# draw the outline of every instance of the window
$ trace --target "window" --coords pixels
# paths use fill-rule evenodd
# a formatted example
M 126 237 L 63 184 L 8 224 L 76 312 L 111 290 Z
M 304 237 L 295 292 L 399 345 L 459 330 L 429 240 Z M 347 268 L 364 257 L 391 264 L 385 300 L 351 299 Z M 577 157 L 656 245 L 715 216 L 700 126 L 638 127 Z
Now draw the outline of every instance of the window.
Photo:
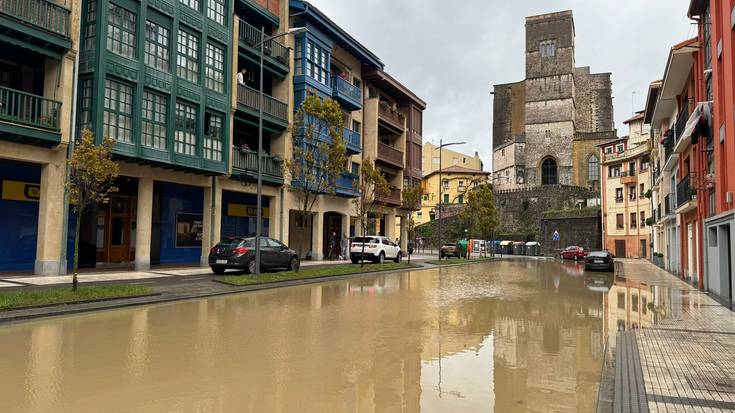
M 359 176 L 360 172 L 360 164 L 356 162 L 352 162 L 351 168 L 352 172 L 353 175 Z
M 458 186 L 459 190 L 464 190 L 465 182 L 462 180 L 461 179 L 458 183 Z
M 358 133 L 359 135 L 361 132 L 361 124 L 359 121 L 355 120 L 353 120 L 352 123 L 352 129 L 353 131 Z
M 638 295 L 633 294 L 631 297 L 631 310 L 634 312 L 638 312 Z
M 630 228 L 637 228 L 637 215 L 634 211 L 633 213 L 630 213 Z
M 448 194 L 444 194 L 444 198 L 443 202 L 444 204 L 448 204 L 449 202 L 449 196 Z
M 641 299 L 641 309 L 643 314 L 645 315 L 647 312 L 647 298 L 644 296 L 642 296 Z
M 313 42 L 307 39 L 306 44 L 306 75 L 325 85 L 328 84 L 329 76 L 327 51 Z
M 615 165 L 609 167 L 609 177 L 619 177 L 620 175 L 621 169 L 621 165 Z
M 542 162 L 542 185 L 554 185 L 558 184 L 557 165 L 556 161 L 554 159 L 548 158 Z
M 640 211 L 639 215 L 640 217 L 640 224 L 641 228 L 644 228 L 646 226 L 646 222 L 645 213 L 644 211 Z
M 107 49 L 115 53 L 128 58 L 135 59 L 135 54 L 136 36 L 135 32 L 136 28 L 136 15 L 128 10 L 116 5 L 113 3 L 109 3 L 107 33 Z
M 625 309 L 625 297 L 626 299 L 625 293 L 621 292 L 620 291 L 617 295 L 617 305 L 618 309 Z
M 360 89 L 362 88 L 362 84 L 361 80 L 355 77 L 353 77 L 353 84 L 356 88 Z
M 148 20 L 146 23 L 146 33 L 144 57 L 144 63 L 148 66 L 167 72 L 169 71 L 169 38 L 170 30 Z
M 613 147 L 611 146 L 606 146 L 604 150 L 605 154 L 611 154 L 613 151 Z
M 200 9 L 200 0 L 179 0 L 179 2 L 188 6 L 193 9 L 197 10 L 198 12 Z
M 79 122 L 79 134 L 81 137 L 81 131 L 92 128 L 92 79 L 87 78 L 80 81 L 80 99 Z
M 215 161 L 222 161 L 223 143 L 223 116 L 207 112 L 205 114 L 205 131 L 203 151 L 204 158 Z
M 622 214 L 616 214 L 616 228 L 619 229 L 624 229 L 624 215 Z
M 445 190 L 449 189 L 449 181 L 445 179 L 442 182 L 443 189 Z
M 632 162 L 631 163 L 630 161 L 628 170 L 629 172 L 629 176 L 635 176 L 636 172 L 636 162 L 634 161 Z
M 194 83 L 198 83 L 199 63 L 198 57 L 199 49 L 199 39 L 194 35 L 182 30 L 178 30 L 178 52 L 177 59 L 178 71 L 177 73 L 179 77 Z
M 418 212 L 417 213 L 417 217 L 420 221 L 422 218 L 422 212 L 420 211 Z
M 210 19 L 224 26 L 225 22 L 224 18 L 225 14 L 224 8 L 225 10 L 224 0 L 208 0 L 207 15 Z
M 207 43 L 206 48 L 205 71 L 205 85 L 207 88 L 217 92 L 224 93 L 224 50 L 210 43 Z
M 197 115 L 197 111 L 195 107 L 184 103 L 176 102 L 175 125 L 175 152 L 181 154 L 193 156 L 196 154 L 196 137 Z
M 590 182 L 599 181 L 600 176 L 599 169 L 599 158 L 593 154 L 588 159 L 588 178 Z
M 640 197 L 644 197 L 645 195 L 645 184 L 643 183 L 642 182 L 639 186 L 640 189 L 639 192 Z
M 632 201 L 637 199 L 636 185 L 630 185 L 628 188 L 629 200 L 631 200 Z
M 623 188 L 616 188 L 615 193 L 616 202 L 623 202 Z
M 96 16 L 97 2 L 94 0 L 88 2 L 86 16 L 86 24 L 84 32 L 83 43 L 83 49 L 90 50 L 95 50 L 96 30 Z
M 464 195 L 459 195 L 457 199 L 459 204 L 463 204 L 464 199 Z
M 132 135 L 133 91 L 133 87 L 110 79 L 106 79 L 105 83 L 103 135 L 118 142 L 128 143 L 132 143 Z
M 540 42 L 539 47 L 539 51 L 542 57 L 554 57 L 556 49 L 556 40 L 545 40 Z
M 167 119 L 167 97 L 145 90 L 142 105 L 142 128 L 141 133 L 142 145 L 147 147 L 166 150 L 167 133 L 166 129 Z
M 616 146 L 616 152 L 620 153 L 624 151 L 624 146 L 623 144 L 619 144 L 617 145 Z
M 422 195 L 423 202 L 424 201 L 428 201 L 429 197 L 428 194 L 426 194 Z

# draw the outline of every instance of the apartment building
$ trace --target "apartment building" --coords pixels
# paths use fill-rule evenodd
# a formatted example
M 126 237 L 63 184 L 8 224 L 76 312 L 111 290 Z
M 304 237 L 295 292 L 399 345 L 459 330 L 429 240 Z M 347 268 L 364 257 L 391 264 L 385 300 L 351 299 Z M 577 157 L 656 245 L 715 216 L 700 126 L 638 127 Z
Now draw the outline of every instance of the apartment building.
M 423 192 L 420 210 L 415 213 L 414 218 L 417 226 L 438 218 L 438 207 L 442 207 L 442 218 L 457 214 L 466 200 L 467 192 L 478 185 L 488 183 L 491 173 L 477 169 L 468 168 L 461 166 L 449 166 L 441 170 L 441 177 L 438 169 L 428 174 L 423 178 Z
M 649 258 L 650 232 L 647 227 L 651 222 L 650 181 L 650 141 L 648 127 L 644 125 L 644 114 L 641 112 L 624 122 L 629 127 L 629 135 L 600 145 L 602 202 L 603 218 L 603 245 L 617 257 Z
M 458 166 L 471 169 L 480 170 L 484 169 L 483 163 L 479 156 L 478 152 L 474 152 L 474 155 L 468 155 L 464 153 L 446 148 L 441 148 L 441 157 L 439 151 L 439 147 L 429 142 L 423 143 L 422 161 L 421 159 L 423 175 L 427 175 L 440 169 L 440 168 L 448 168 L 452 166 Z
M 2 189 L 0 203 L 0 271 L 32 270 L 39 274 L 57 274 L 66 268 L 64 250 L 66 246 L 62 225 L 65 220 L 64 195 L 64 183 L 67 150 L 73 131 L 73 106 L 75 63 L 80 49 L 79 24 L 81 1 L 24 0 L 0 2 L 0 48 L 3 52 L 0 56 L 0 182 Z

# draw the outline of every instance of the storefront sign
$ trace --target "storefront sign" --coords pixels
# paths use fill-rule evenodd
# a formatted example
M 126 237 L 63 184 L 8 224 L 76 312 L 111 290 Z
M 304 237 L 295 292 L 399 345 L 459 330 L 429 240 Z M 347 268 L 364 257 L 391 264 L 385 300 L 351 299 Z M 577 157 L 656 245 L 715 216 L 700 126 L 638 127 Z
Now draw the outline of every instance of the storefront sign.
M 257 208 L 253 205 L 249 205 L 233 203 L 227 203 L 227 215 L 233 217 L 256 217 L 257 212 Z M 269 218 L 269 208 L 262 208 L 262 218 Z
M 8 180 L 2 180 L 2 199 L 4 200 L 38 202 L 40 197 L 40 185 L 41 184 Z
M 203 214 L 198 214 L 180 213 L 176 215 L 176 247 L 180 248 L 201 247 L 202 243 L 203 227 Z

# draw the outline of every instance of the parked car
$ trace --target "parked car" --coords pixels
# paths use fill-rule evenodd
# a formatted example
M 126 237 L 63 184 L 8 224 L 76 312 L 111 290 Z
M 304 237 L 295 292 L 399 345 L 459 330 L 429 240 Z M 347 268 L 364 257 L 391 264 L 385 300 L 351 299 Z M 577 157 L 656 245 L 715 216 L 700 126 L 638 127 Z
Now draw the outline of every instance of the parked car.
M 570 246 L 560 252 L 560 259 L 572 259 L 577 260 L 584 259 L 587 255 L 588 251 L 584 247 L 576 246 Z
M 594 251 L 586 255 L 585 261 L 585 270 L 612 271 L 614 271 L 614 257 L 607 251 Z
M 391 259 L 397 263 L 400 263 L 403 255 L 399 246 L 395 242 L 384 236 L 367 236 L 365 237 L 355 237 L 351 243 L 350 252 L 350 258 L 352 263 L 356 264 L 363 260 L 369 260 L 378 263 L 382 263 L 387 259 Z M 365 248 L 363 253 L 363 243 Z
M 234 237 L 223 240 L 210 250 L 208 261 L 213 272 L 219 275 L 224 274 L 226 270 L 231 269 L 242 270 L 249 274 L 255 272 L 255 237 Z M 261 264 L 261 270 L 281 268 L 291 270 L 299 269 L 300 262 L 297 253 L 278 240 L 267 237 L 261 237 L 260 242 Z
M 460 258 L 460 250 L 455 243 L 444 243 L 440 250 L 440 258 L 451 258 L 449 257 Z

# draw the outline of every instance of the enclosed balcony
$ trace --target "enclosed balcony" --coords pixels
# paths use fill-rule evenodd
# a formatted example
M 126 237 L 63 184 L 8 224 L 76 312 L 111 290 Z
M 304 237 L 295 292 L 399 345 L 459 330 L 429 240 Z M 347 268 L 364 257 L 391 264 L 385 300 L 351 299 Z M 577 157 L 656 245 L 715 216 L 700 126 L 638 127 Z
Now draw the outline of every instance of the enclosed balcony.
M 257 182 L 258 158 L 257 152 L 237 147 L 233 147 L 233 156 L 232 173 L 250 182 Z M 280 186 L 284 184 L 283 171 L 283 161 L 278 157 L 264 153 L 262 157 L 262 179 L 264 184 L 269 185 Z
M 361 142 L 361 136 L 359 132 L 352 130 L 348 128 L 344 128 L 343 138 L 345 141 L 347 149 L 347 153 L 350 155 L 358 154 L 362 151 Z
M 402 169 L 404 166 L 404 160 L 403 152 L 389 145 L 379 141 L 378 146 L 377 161 L 399 169 Z
M 21 142 L 52 146 L 59 144 L 61 139 L 60 128 L 61 102 L 18 90 L 0 86 L 0 135 L 5 139 Z
M 49 0 L 0 0 L 0 35 L 3 40 L 32 51 L 41 53 L 53 58 L 58 58 L 71 47 L 70 32 L 70 10 Z
M 391 188 L 389 192 L 382 196 L 376 196 L 376 201 L 383 203 L 390 206 L 401 206 L 401 190 L 397 188 Z
M 356 197 L 359 193 L 359 185 L 358 176 L 352 173 L 348 172 L 342 172 L 336 181 L 336 195 L 343 197 Z
M 275 132 L 282 132 L 288 128 L 288 105 L 270 96 L 264 94 L 263 99 L 263 113 L 264 127 Z M 237 94 L 238 110 L 247 115 L 245 120 L 256 125 L 258 121 L 260 97 L 258 90 L 245 85 L 238 85 Z
M 277 76 L 284 77 L 288 74 L 290 70 L 289 66 L 290 50 L 276 39 L 266 41 L 263 46 L 264 69 Z M 248 59 L 255 64 L 259 64 L 260 54 L 260 44 L 262 37 L 261 29 L 257 28 L 242 20 L 239 21 L 239 42 L 240 46 L 239 51 L 242 56 Z
M 332 82 L 333 94 L 333 98 L 339 102 L 346 110 L 353 111 L 360 110 L 362 107 L 362 93 L 360 89 L 345 79 L 335 75 Z

